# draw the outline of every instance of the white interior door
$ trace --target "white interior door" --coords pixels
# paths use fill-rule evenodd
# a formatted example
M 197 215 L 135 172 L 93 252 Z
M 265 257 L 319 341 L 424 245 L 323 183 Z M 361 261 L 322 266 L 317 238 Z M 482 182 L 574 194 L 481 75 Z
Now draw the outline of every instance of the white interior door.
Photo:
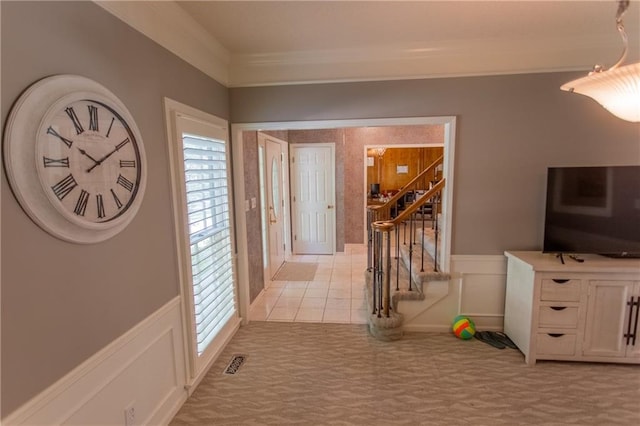
M 293 240 L 293 253 L 298 254 L 333 254 L 335 249 L 335 148 L 333 144 L 297 144 L 292 146 L 291 170 L 293 191 L 292 204 L 293 227 L 294 231 Z
M 266 165 L 265 169 L 267 186 L 266 197 L 267 218 L 268 228 L 269 276 L 272 278 L 284 262 L 285 258 L 285 211 L 283 176 L 283 154 L 281 145 L 274 141 L 267 139 L 266 144 Z

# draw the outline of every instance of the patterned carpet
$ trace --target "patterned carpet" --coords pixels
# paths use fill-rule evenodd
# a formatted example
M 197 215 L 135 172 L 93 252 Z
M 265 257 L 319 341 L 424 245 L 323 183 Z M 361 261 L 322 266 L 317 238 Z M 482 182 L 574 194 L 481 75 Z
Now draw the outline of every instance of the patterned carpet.
M 369 336 L 364 325 L 254 322 L 241 328 L 194 393 L 172 421 L 172 425 L 527 425 L 640 425 L 640 366 L 589 363 L 543 362 L 528 368 L 521 353 L 512 349 L 496 349 L 477 340 L 462 341 L 449 334 L 406 333 L 402 340 L 388 343 L 376 340 Z M 247 359 L 235 375 L 222 375 L 233 354 L 246 354 Z

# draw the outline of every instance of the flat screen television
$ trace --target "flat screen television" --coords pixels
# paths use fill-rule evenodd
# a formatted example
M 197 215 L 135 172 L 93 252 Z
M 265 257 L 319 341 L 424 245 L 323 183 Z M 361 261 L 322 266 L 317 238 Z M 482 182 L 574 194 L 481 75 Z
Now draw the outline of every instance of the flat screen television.
M 547 182 L 546 207 L 544 230 L 543 253 L 554 253 L 597 254 L 614 257 L 640 257 L 640 166 L 612 166 L 608 167 L 548 167 Z
M 371 183 L 370 189 L 371 197 L 373 198 L 377 197 L 380 193 L 380 184 L 378 183 L 373 183 L 372 185 Z

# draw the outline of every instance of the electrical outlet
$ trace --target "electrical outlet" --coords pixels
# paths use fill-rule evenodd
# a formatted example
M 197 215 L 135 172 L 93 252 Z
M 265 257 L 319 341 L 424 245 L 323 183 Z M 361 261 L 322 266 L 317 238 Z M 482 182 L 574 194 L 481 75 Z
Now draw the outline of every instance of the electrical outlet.
M 124 412 L 125 422 L 125 426 L 134 426 L 135 424 L 136 411 L 135 410 L 135 404 L 133 401 L 130 405 L 125 408 Z

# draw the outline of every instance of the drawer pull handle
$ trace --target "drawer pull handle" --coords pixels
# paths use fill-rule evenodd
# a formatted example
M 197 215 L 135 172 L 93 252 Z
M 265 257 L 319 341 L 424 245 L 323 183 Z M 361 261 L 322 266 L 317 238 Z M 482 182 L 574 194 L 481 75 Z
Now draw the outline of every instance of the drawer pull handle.
M 560 284 L 564 284 L 570 281 L 570 279 L 552 279 L 552 281 L 554 281 L 556 283 Z
M 627 304 L 630 308 L 628 317 L 628 321 L 627 332 L 623 336 L 627 339 L 626 342 L 627 345 L 632 344 L 630 345 L 635 346 L 637 336 L 638 320 L 640 308 L 640 295 L 637 301 L 634 301 L 635 297 L 632 296 L 630 300 Z M 634 307 L 635 309 L 635 322 L 634 324 L 633 319 Z M 632 323 L 633 325 L 633 332 L 632 329 Z
M 548 333 L 549 336 L 555 338 L 561 337 L 565 335 L 564 334 L 558 333 Z
M 561 311 L 567 308 L 568 307 L 562 307 L 554 306 L 549 307 L 553 310 L 557 311 Z

